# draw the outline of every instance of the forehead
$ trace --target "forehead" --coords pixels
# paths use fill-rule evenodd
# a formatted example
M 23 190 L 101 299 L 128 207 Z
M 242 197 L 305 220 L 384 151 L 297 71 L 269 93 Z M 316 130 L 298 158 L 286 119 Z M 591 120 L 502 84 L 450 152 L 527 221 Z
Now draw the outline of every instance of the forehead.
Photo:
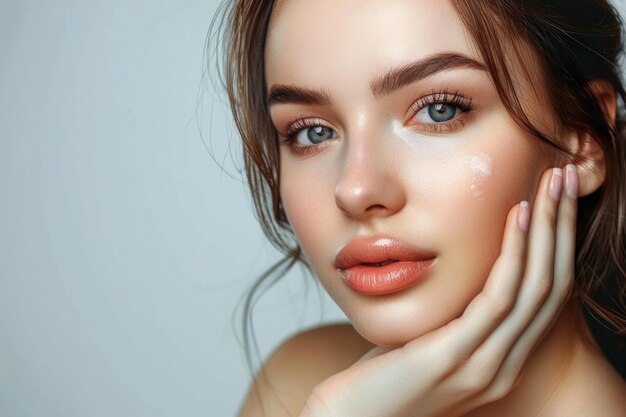
M 444 52 L 461 53 L 480 60 L 457 13 L 448 1 L 414 0 L 279 0 L 274 7 L 268 29 L 265 51 L 266 84 L 285 83 L 321 88 L 330 84 L 345 85 L 360 84 L 376 77 L 390 68 L 406 64 L 427 56 Z

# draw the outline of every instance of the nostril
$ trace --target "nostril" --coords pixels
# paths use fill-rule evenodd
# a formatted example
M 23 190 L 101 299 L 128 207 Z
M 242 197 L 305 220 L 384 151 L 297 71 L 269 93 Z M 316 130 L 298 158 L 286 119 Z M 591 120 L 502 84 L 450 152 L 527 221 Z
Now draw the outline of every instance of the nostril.
M 376 212 L 382 210 L 386 210 L 386 207 L 382 205 L 378 204 L 374 204 L 376 205 L 372 205 L 367 208 L 366 211 L 371 212 Z

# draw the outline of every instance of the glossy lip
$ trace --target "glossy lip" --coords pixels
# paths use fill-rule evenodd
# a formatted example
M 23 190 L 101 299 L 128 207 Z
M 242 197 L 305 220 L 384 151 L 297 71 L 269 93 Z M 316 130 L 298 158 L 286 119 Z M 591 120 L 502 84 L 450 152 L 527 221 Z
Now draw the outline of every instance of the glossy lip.
M 335 260 L 335 264 L 341 277 L 346 285 L 357 292 L 370 295 L 378 295 L 387 294 L 403 290 L 423 280 L 436 260 L 436 253 L 416 247 L 405 242 L 388 236 L 376 236 L 374 237 L 356 238 L 343 247 L 338 253 Z

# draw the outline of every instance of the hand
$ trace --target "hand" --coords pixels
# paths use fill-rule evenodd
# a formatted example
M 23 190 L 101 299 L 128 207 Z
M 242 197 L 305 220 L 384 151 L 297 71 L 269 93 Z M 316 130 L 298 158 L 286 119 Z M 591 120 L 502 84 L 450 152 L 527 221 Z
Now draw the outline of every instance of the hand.
M 533 215 L 529 223 L 530 211 L 527 203 L 519 203 L 511 209 L 507 218 L 501 252 L 494 265 L 481 292 L 470 303 L 461 317 L 396 349 L 379 347 L 372 350 L 351 367 L 327 379 L 314 389 L 299 417 L 413 417 L 460 416 L 480 406 L 503 397 L 511 391 L 527 358 L 554 323 L 571 292 L 574 272 L 576 197 L 578 190 L 578 179 L 574 166 L 564 169 L 550 169 L 543 175 L 533 207 Z

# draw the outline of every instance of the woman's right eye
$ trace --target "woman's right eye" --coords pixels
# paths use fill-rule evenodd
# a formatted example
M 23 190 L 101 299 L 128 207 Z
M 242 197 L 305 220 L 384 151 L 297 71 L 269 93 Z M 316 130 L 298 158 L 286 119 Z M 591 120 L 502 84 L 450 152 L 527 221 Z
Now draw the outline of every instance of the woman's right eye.
M 295 134 L 295 140 L 302 146 L 309 146 L 318 144 L 330 139 L 334 138 L 334 132 L 332 129 L 322 126 L 314 126 L 316 127 L 311 127 L 300 130 L 299 132 Z
M 284 135 L 286 138 L 285 142 L 296 147 L 314 147 L 317 145 L 334 138 L 337 135 L 334 129 L 321 125 L 319 120 L 308 120 L 298 120 L 289 127 L 287 133 Z

